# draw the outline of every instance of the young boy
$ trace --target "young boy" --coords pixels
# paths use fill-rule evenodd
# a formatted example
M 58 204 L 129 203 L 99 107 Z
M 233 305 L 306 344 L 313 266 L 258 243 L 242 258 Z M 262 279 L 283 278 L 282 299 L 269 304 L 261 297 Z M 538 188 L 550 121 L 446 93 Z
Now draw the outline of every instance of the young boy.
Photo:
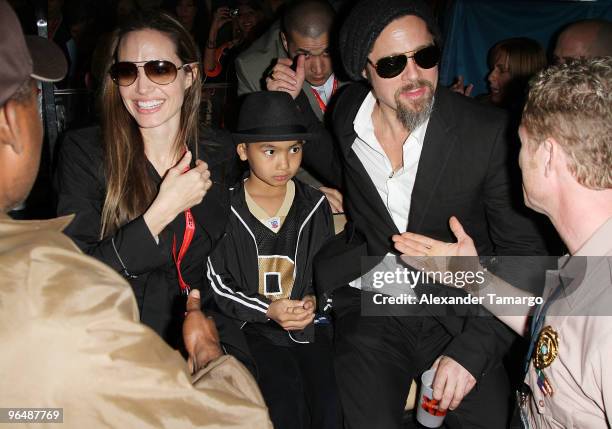
M 257 379 L 276 429 L 340 428 L 341 422 L 335 383 L 328 326 L 314 325 L 316 302 L 312 281 L 312 261 L 315 254 L 334 233 L 331 210 L 325 196 L 319 191 L 293 179 L 300 166 L 303 144 L 311 137 L 300 123 L 297 106 L 289 94 L 282 92 L 258 92 L 245 97 L 238 121 L 238 131 L 234 134 L 240 159 L 249 163 L 248 178 L 230 190 L 231 212 L 224 236 L 209 257 L 207 274 L 218 306 L 222 312 L 238 321 L 257 369 Z

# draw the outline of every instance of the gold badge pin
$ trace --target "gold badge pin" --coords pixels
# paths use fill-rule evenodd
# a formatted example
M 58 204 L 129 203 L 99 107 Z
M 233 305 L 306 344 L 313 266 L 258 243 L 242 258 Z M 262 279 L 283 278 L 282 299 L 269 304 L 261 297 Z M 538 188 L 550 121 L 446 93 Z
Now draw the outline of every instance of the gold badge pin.
M 558 354 L 559 343 L 558 334 L 549 326 L 547 326 L 540 332 L 536 346 L 536 352 L 534 358 L 534 365 L 536 368 L 541 370 L 548 367 L 554 361 Z

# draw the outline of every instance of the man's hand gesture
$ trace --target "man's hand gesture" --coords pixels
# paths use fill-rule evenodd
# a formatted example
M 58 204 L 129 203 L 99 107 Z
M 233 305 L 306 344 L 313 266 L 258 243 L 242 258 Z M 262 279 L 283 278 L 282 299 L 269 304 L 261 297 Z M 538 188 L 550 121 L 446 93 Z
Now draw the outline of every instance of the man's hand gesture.
M 284 91 L 289 93 L 293 99 L 296 99 L 302 89 L 305 79 L 305 58 L 303 55 L 299 55 L 296 60 L 296 70 L 292 70 L 293 60 L 289 58 L 279 58 L 276 64 L 266 78 L 266 86 L 269 91 Z

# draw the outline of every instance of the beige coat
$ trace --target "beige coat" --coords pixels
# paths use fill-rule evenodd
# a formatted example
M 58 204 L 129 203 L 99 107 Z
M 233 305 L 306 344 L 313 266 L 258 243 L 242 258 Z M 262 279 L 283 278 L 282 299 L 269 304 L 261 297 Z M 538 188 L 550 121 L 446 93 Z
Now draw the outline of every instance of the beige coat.
M 119 275 L 101 263 L 81 253 L 71 241 L 60 232 L 69 222 L 71 218 L 60 218 L 47 221 L 14 221 L 0 213 L 0 397 L 0 407 L 48 407 L 63 408 L 63 428 L 88 428 L 112 427 L 121 428 L 272 428 L 265 405 L 255 381 L 247 370 L 231 356 L 223 356 L 211 363 L 192 378 L 187 371 L 185 361 L 149 328 L 139 323 L 137 305 L 131 289 Z M 34 429 L 41 424 L 31 424 Z

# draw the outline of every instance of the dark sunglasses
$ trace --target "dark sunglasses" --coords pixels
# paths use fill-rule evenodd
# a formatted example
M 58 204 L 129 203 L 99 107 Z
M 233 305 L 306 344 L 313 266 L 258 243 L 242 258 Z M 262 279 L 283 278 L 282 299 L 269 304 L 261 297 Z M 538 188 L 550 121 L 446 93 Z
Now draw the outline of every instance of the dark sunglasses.
M 164 60 L 151 60 L 153 61 L 131 62 L 118 62 L 112 65 L 109 72 L 114 83 L 120 86 L 129 86 L 135 82 L 138 77 L 138 67 L 144 68 L 145 73 L 148 79 L 157 84 L 162 85 L 167 85 L 173 82 L 177 76 L 178 70 L 183 69 L 190 71 L 192 67 L 190 63 L 177 66 L 170 61 Z
M 378 60 L 375 64 L 368 58 L 368 62 L 375 68 L 378 75 L 382 78 L 392 78 L 397 76 L 403 72 L 408 62 L 408 58 L 413 58 L 417 66 L 423 69 L 429 69 L 437 65 L 440 59 L 441 53 L 439 48 L 435 45 L 431 45 L 415 51 L 411 56 L 406 53 L 384 57 Z

